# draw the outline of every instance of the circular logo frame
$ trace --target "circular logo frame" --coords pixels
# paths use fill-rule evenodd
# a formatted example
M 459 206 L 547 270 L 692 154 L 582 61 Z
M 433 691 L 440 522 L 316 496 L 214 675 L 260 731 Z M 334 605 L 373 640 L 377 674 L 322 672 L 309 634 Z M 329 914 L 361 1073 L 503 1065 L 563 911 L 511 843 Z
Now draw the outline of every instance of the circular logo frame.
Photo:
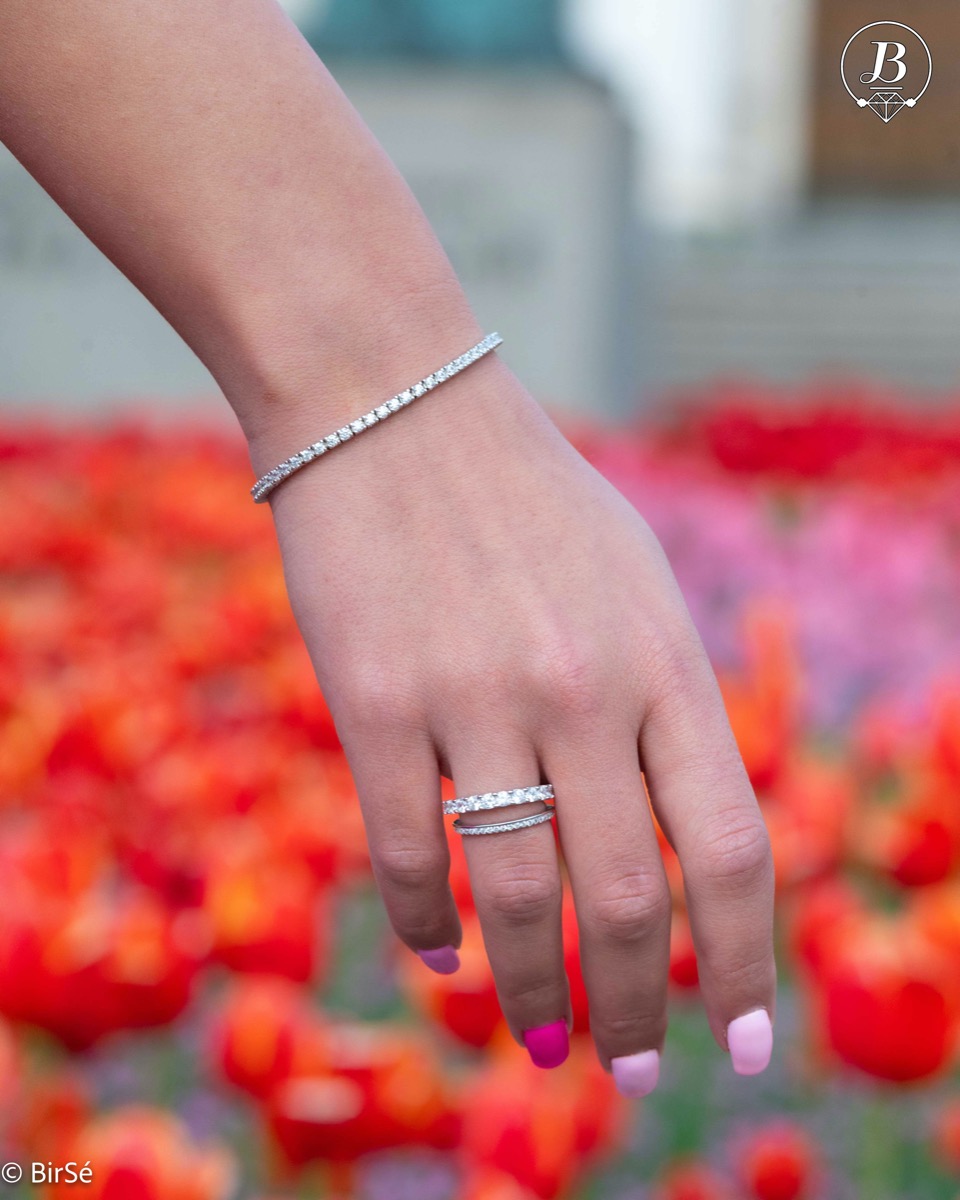
M 913 108 L 927 89 L 932 77 L 932 56 L 929 48 L 924 38 L 913 28 L 901 22 L 895 21 L 876 21 L 863 26 L 854 33 L 848 40 L 841 55 L 840 66 L 841 80 L 846 91 L 859 107 L 867 107 L 869 103 L 864 97 L 857 96 L 847 83 L 845 68 L 845 62 L 848 50 L 854 41 L 867 30 L 881 26 L 891 26 L 907 30 L 920 42 L 926 54 L 928 70 L 924 84 L 915 96 L 904 99 L 903 103 L 906 107 Z

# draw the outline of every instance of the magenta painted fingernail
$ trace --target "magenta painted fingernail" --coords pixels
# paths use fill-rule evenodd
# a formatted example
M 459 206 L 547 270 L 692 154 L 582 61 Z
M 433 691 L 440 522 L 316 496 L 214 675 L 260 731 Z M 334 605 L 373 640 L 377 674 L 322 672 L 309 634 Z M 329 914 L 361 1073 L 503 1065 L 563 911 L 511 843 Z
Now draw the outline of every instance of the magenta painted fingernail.
M 770 1061 L 772 1050 L 772 1027 L 769 1015 L 765 1009 L 759 1007 L 736 1018 L 729 1023 L 727 1031 L 727 1039 L 734 1069 L 738 1073 L 744 1075 L 754 1075 L 764 1070 Z
M 543 1068 L 555 1068 L 565 1061 L 569 1053 L 569 1038 L 565 1020 L 561 1019 L 546 1025 L 522 1031 L 523 1040 L 534 1064 Z
M 416 953 L 429 968 L 439 974 L 446 975 L 456 972 L 460 966 L 460 959 L 456 949 L 451 944 L 437 949 L 419 950 Z
M 653 1049 L 630 1055 L 611 1058 L 612 1071 L 615 1083 L 621 1094 L 630 1098 L 640 1098 L 650 1093 L 656 1086 L 659 1075 L 660 1056 L 658 1051 Z

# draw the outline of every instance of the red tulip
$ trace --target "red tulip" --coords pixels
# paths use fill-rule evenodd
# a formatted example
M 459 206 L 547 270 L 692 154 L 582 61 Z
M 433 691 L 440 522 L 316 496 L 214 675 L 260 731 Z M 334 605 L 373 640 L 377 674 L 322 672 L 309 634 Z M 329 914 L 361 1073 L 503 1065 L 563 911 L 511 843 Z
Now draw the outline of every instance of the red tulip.
M 631 1109 L 615 1090 L 611 1077 L 601 1069 L 590 1038 L 579 1034 L 572 1037 L 570 1055 L 561 1068 L 549 1073 L 532 1065 L 528 1056 L 505 1031 L 498 1039 L 497 1051 L 465 1091 L 462 1154 L 470 1169 L 489 1168 L 509 1176 L 542 1200 L 564 1195 L 588 1168 L 622 1143 Z
M 802 1200 L 813 1195 L 819 1171 L 819 1156 L 815 1146 L 805 1131 L 786 1121 L 779 1121 L 750 1132 L 734 1150 L 737 1172 L 744 1188 L 757 1200 Z
M 949 1063 L 960 1033 L 960 996 L 956 964 L 922 938 L 908 920 L 873 919 L 863 921 L 850 936 L 837 940 L 830 951 L 813 994 L 828 1045 L 844 1062 L 880 1079 L 903 1083 L 934 1077 Z
M 396 942 L 395 951 L 399 980 L 407 997 L 419 1012 L 440 1024 L 458 1039 L 468 1045 L 478 1048 L 486 1046 L 504 1020 L 493 976 L 483 943 L 479 919 L 473 911 L 461 914 L 463 938 L 459 951 L 461 967 L 450 975 L 440 975 L 432 971 L 404 945 Z
M 699 976 L 698 963 L 688 914 L 685 908 L 675 909 L 672 916 L 670 942 L 669 980 L 673 986 L 686 992 L 699 988 Z
M 278 1084 L 269 1097 L 267 1119 L 273 1137 L 287 1164 L 294 1169 L 314 1160 L 351 1161 L 368 1152 L 400 1145 L 419 1144 L 441 1149 L 451 1149 L 459 1138 L 460 1114 L 428 1039 L 398 1027 L 363 1025 L 347 1022 L 329 1023 L 324 1044 L 329 1057 L 326 1069 L 319 1071 L 298 1070 Z
M 569 984 L 571 1008 L 573 1021 L 572 1032 L 576 1034 L 589 1034 L 590 1024 L 588 997 L 581 964 L 579 928 L 573 897 L 568 881 L 565 881 L 561 916 L 564 947 L 564 965 Z
M 935 688 L 931 706 L 932 710 L 930 726 L 931 756 L 931 767 L 937 772 L 956 783 L 960 780 L 960 685 L 956 680 L 948 678 Z
M 98 890 L 79 895 L 67 905 L 38 905 L 28 910 L 26 896 L 12 897 L 0 933 L 0 1010 L 12 1018 L 43 1026 L 73 1049 L 84 1049 L 116 1029 L 149 1027 L 169 1023 L 186 1008 L 204 949 L 189 918 L 172 917 L 149 893 L 129 891 L 114 895 Z
M 834 951 L 834 946 L 855 937 L 857 929 L 868 914 L 863 899 L 850 883 L 843 878 L 829 876 L 792 889 L 781 903 L 781 913 L 790 957 L 807 973 L 816 978 L 822 974 L 825 962 Z
M 707 1164 L 693 1159 L 685 1159 L 671 1165 L 659 1177 L 651 1193 L 651 1200 L 735 1200 L 734 1193 L 727 1180 L 718 1172 Z
M 960 863 L 960 811 L 954 802 L 956 783 L 915 762 L 904 766 L 909 773 L 896 785 L 897 794 L 890 798 L 891 780 L 878 785 L 881 797 L 876 803 L 862 805 L 851 833 L 852 844 L 857 847 L 859 859 L 906 887 L 924 887 L 944 881 Z

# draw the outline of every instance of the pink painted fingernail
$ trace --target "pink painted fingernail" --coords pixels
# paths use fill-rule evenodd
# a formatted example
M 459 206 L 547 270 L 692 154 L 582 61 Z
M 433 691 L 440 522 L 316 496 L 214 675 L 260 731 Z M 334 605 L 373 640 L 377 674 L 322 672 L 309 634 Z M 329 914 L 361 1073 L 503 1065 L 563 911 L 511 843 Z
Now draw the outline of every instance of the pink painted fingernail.
M 611 1058 L 612 1071 L 615 1083 L 621 1094 L 630 1098 L 640 1098 L 650 1093 L 656 1086 L 659 1075 L 660 1056 L 657 1050 L 653 1049 L 630 1055 Z
M 727 1039 L 734 1069 L 738 1073 L 744 1075 L 753 1075 L 762 1072 L 770 1061 L 772 1050 L 772 1027 L 769 1015 L 765 1009 L 759 1008 L 750 1011 L 736 1018 L 729 1023 L 727 1031 Z
M 436 949 L 420 950 L 416 952 L 423 962 L 432 970 L 439 974 L 448 975 L 457 971 L 461 965 L 458 953 L 454 946 L 449 945 Z
M 561 1019 L 546 1025 L 522 1031 L 523 1040 L 534 1064 L 543 1068 L 555 1068 L 565 1061 L 569 1053 L 569 1038 L 565 1020 Z

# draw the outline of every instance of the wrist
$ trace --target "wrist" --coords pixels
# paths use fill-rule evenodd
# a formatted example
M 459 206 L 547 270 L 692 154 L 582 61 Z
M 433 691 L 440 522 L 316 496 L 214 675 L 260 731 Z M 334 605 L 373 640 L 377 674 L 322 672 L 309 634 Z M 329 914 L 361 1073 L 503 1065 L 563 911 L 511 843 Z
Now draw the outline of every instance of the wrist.
M 270 304 L 246 313 L 233 323 L 229 361 L 221 385 L 251 447 L 268 446 L 282 458 L 302 447 L 297 438 L 306 435 L 306 444 L 342 426 L 462 353 L 488 332 L 479 325 L 453 273 L 434 280 L 380 280 L 376 289 L 356 287 L 332 305 L 328 296 L 314 298 L 302 292 L 284 292 L 282 305 Z
M 467 489 L 476 486 L 470 480 L 509 460 L 512 451 L 541 444 L 537 438 L 548 427 L 557 435 L 555 426 L 493 348 L 444 381 L 390 413 L 388 417 L 359 432 L 364 435 L 315 458 L 267 491 L 271 502 L 278 496 L 282 506 L 296 495 L 340 504 L 359 494 L 381 493 L 391 503 L 414 504 L 417 494 L 432 495 L 439 491 L 452 498 L 462 482 Z M 303 404 L 278 409 L 249 441 L 251 462 L 258 479 L 287 458 L 349 423 L 471 347 L 459 345 L 453 354 L 445 350 L 442 361 L 431 361 L 429 370 L 418 368 L 411 376 L 393 381 L 371 402 L 368 385 L 361 388 L 346 418 L 320 426 L 317 412 Z
M 248 377 L 244 400 L 232 400 L 248 443 L 253 468 L 257 478 L 290 456 L 353 422 L 472 348 L 491 331 L 481 328 L 465 304 L 447 303 L 447 295 L 422 292 L 384 313 L 382 322 L 371 320 L 353 331 L 342 328 L 319 347 L 289 335 L 257 362 L 255 373 Z M 379 443 L 380 454 L 372 450 L 374 461 L 410 440 L 441 444 L 458 440 L 458 421 L 469 425 L 478 418 L 473 412 L 489 393 L 523 389 L 504 363 L 496 357 L 497 346 L 383 421 L 391 427 L 382 432 L 378 425 L 362 430 L 365 440 Z M 345 452 L 337 446 L 330 459 Z

